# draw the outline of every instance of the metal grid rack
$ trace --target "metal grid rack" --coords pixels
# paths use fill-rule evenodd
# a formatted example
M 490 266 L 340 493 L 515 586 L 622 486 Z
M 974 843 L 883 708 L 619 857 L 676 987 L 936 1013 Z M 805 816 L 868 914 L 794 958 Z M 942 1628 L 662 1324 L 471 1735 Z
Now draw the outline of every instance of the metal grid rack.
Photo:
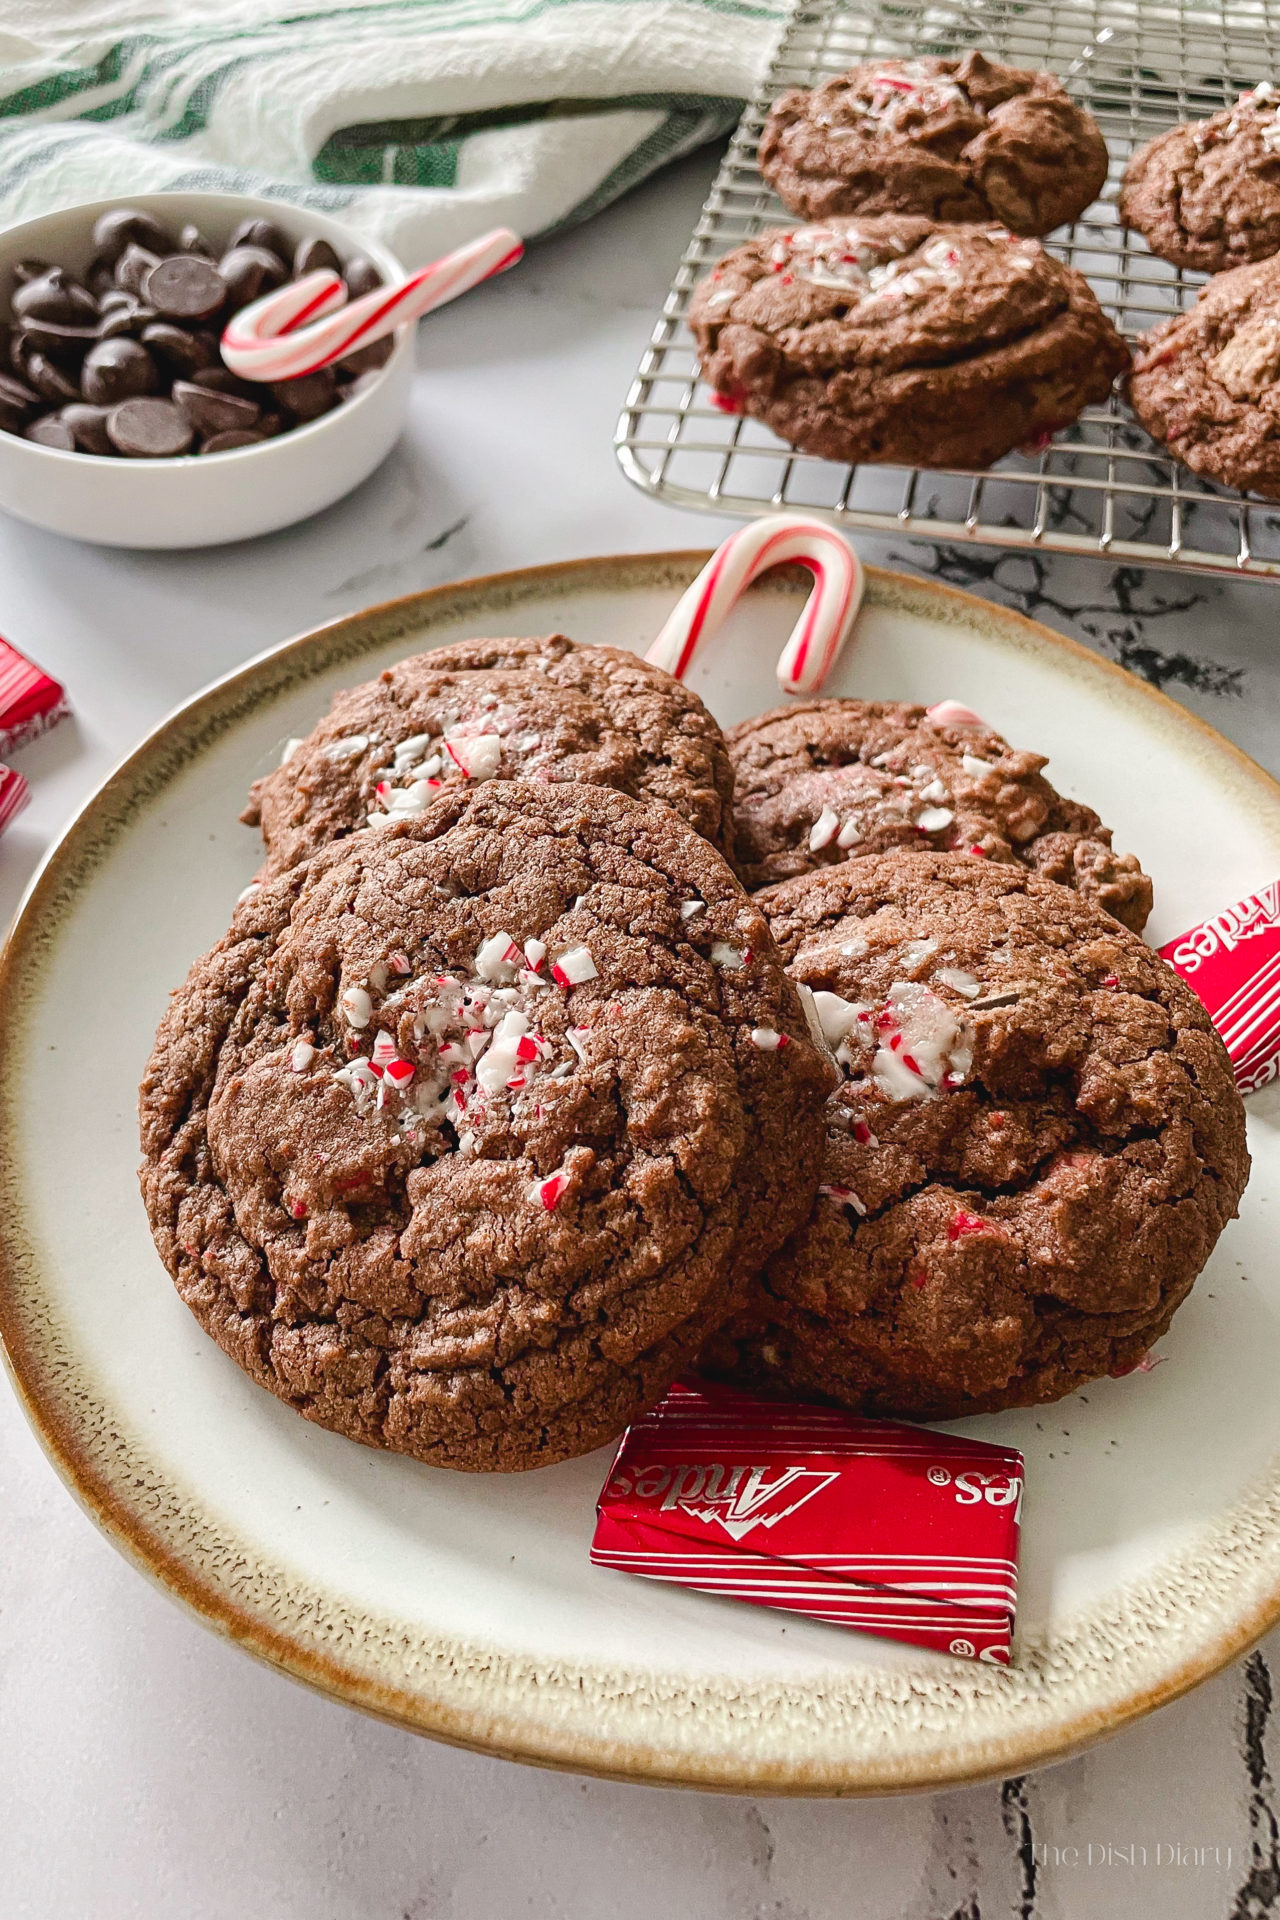
M 1105 407 L 1089 408 L 1040 455 L 1010 456 L 988 472 L 839 465 L 788 447 L 760 423 L 719 411 L 702 382 L 685 317 L 694 285 L 725 252 L 788 215 L 760 178 L 755 149 L 770 104 L 787 86 L 810 86 L 875 55 L 957 55 L 975 46 L 1011 64 L 1052 69 L 1097 118 L 1108 141 L 1112 172 L 1102 198 L 1076 224 L 1051 236 L 1049 249 L 1084 273 L 1123 334 L 1131 338 L 1191 302 L 1204 279 L 1159 261 L 1119 225 L 1114 203 L 1124 165 L 1135 147 L 1178 120 L 1204 118 L 1261 78 L 1280 76 L 1280 0 L 1227 0 L 1225 5 L 1159 5 L 1133 0 L 869 0 L 856 12 L 832 0 L 799 0 L 779 43 L 766 83 L 743 116 L 703 209 L 619 419 L 615 447 L 624 472 L 640 488 L 675 504 L 749 516 L 786 509 L 819 512 L 850 529 L 1075 553 L 1238 576 L 1280 579 L 1280 507 L 1216 487 L 1181 467 L 1149 439 L 1114 395 Z

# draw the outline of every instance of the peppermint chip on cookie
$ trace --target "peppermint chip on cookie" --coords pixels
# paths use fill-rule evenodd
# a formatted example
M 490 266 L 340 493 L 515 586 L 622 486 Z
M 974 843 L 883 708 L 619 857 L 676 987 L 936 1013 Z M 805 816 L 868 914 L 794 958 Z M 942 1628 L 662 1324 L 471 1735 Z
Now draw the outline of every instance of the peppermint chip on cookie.
M 759 894 L 795 981 L 808 985 L 844 1080 L 830 1101 L 820 1196 L 810 1219 L 765 1266 L 746 1308 L 710 1340 L 702 1364 L 737 1383 L 875 1412 L 941 1419 L 1056 1399 L 1102 1374 L 1130 1372 L 1164 1331 L 1235 1211 L 1249 1171 L 1243 1111 L 1224 1047 L 1201 1003 L 1157 954 L 1075 893 L 1024 871 L 948 854 L 890 854 L 805 876 Z
M 595 784 L 668 804 L 722 851 L 727 851 L 732 780 L 721 730 L 697 695 L 635 654 L 618 648 L 579 646 L 561 634 L 542 638 L 474 639 L 405 659 L 372 681 L 336 694 L 328 715 L 303 739 L 289 742 L 281 767 L 254 783 L 242 821 L 261 827 L 271 872 L 282 871 L 332 839 L 424 810 L 446 787 L 481 785 L 493 779 Z
M 197 1320 L 248 1375 L 312 1420 L 366 1443 L 471 1471 L 527 1468 L 590 1450 L 663 1395 L 752 1272 L 806 1215 L 816 1188 L 829 1061 L 814 1040 L 762 916 L 719 855 L 669 808 L 605 789 L 499 782 L 455 789 L 412 818 L 352 834 L 248 893 L 219 945 L 194 965 L 163 1018 L 141 1092 L 144 1198 L 159 1252 Z

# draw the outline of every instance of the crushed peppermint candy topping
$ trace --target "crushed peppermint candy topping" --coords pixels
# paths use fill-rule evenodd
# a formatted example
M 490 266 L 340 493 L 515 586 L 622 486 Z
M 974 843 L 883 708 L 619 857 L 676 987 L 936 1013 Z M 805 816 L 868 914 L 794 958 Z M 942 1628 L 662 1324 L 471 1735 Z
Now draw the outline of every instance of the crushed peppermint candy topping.
M 697 898 L 684 901 L 681 905 L 680 912 L 682 920 L 689 921 L 707 910 L 705 900 Z
M 951 825 L 954 819 L 954 811 L 945 807 L 930 807 L 917 814 L 915 824 L 922 833 L 931 834 L 941 832 Z
M 873 303 L 902 302 L 918 298 L 939 287 L 953 289 L 964 284 L 965 258 L 945 235 L 938 235 L 909 251 L 901 241 L 884 238 L 872 241 L 853 223 L 838 227 L 819 224 L 798 227 L 773 239 L 766 264 L 786 282 L 794 278 L 849 296 L 849 307 L 855 310 Z M 1042 251 L 1039 241 L 1020 239 L 1001 227 L 967 234 L 965 244 L 972 250 L 985 245 L 1010 251 L 1013 266 L 1027 270 Z
M 750 1037 L 753 1045 L 761 1051 L 776 1051 L 785 1047 L 790 1043 L 787 1035 L 771 1028 L 760 1027 L 752 1029 Z
M 372 743 L 372 737 L 366 734 L 353 734 L 328 743 L 323 749 L 324 758 L 337 762 L 358 758 L 365 752 Z
M 980 983 L 967 971 L 955 968 L 945 967 L 936 971 L 935 978 L 970 1000 L 976 997 L 981 990 Z
M 552 963 L 552 977 L 562 988 L 587 982 L 599 976 L 590 950 L 585 945 L 575 945 L 565 950 Z
M 810 830 L 807 842 L 811 851 L 818 851 L 830 844 L 835 839 L 840 826 L 839 816 L 833 807 L 825 805 Z
M 871 1066 L 872 1079 L 892 1099 L 923 1099 L 961 1085 L 972 1064 L 972 1036 L 966 1023 L 929 987 L 914 981 L 894 981 L 876 1023 L 880 1041 Z
M 530 1195 L 548 1212 L 553 1211 L 558 1204 L 569 1182 L 570 1174 L 562 1167 L 546 1177 L 533 1183 Z
M 741 950 L 720 939 L 712 943 L 709 956 L 713 964 L 724 970 L 731 971 L 743 970 L 749 964 L 751 957 L 751 949 Z
M 867 1214 L 867 1206 L 853 1190 L 844 1186 L 835 1184 L 822 1184 L 818 1190 L 820 1195 L 834 1200 L 837 1204 L 849 1206 L 861 1217 Z
M 303 737 L 297 736 L 292 736 L 287 738 L 283 746 L 279 763 L 282 767 L 289 761 L 303 743 Z
M 517 764 L 508 768 L 512 776 L 546 777 L 545 771 L 538 771 L 551 756 L 551 748 L 537 753 L 542 744 L 542 735 L 528 729 L 524 715 L 486 694 L 472 715 L 448 717 L 440 734 L 418 733 L 396 744 L 390 765 L 379 770 L 375 790 L 381 811 L 368 815 L 369 825 L 380 826 L 395 818 L 422 812 L 444 783 L 445 777 L 481 784 L 498 776 L 504 759 Z
M 400 982 L 375 1013 L 367 988 L 348 988 L 342 997 L 344 1015 L 358 1028 L 349 1040 L 359 1055 L 334 1071 L 333 1078 L 350 1092 L 361 1115 L 386 1111 L 400 1130 L 394 1137 L 433 1158 L 450 1149 L 445 1126 L 453 1128 L 458 1152 L 477 1151 L 476 1126 L 497 1108 L 511 1109 L 547 1081 L 563 1081 L 585 1057 L 586 1027 L 571 1028 L 559 1044 L 538 1030 L 514 980 L 517 970 L 540 990 L 546 986 L 521 965 L 535 940 L 522 948 L 503 931 L 482 944 L 468 978 L 445 972 Z M 371 984 L 385 985 L 390 963 L 370 970 Z M 591 959 L 585 947 L 571 951 Z M 375 1027 L 370 1040 L 360 1030 Z
M 312 1043 L 302 1037 L 294 1043 L 289 1056 L 289 1070 L 297 1075 L 304 1072 L 316 1055 L 316 1049 Z
M 348 1024 L 357 1030 L 367 1027 L 372 1017 L 372 1000 L 367 990 L 358 986 L 352 986 L 342 992 L 340 1003 L 343 1014 Z

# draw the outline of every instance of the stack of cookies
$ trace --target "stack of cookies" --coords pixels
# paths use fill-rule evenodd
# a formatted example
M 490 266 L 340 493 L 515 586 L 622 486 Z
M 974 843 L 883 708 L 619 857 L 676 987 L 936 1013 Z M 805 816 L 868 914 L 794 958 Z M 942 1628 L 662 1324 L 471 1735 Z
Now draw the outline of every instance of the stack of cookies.
M 753 1387 L 870 1410 L 940 1417 L 1054 1398 L 1101 1373 L 1128 1371 L 1167 1325 L 1237 1203 L 1247 1172 L 1242 1110 L 1223 1048 L 1200 1003 L 1140 940 L 1151 883 L 1091 811 L 1056 794 L 1037 755 L 1015 750 L 963 708 L 815 699 L 722 732 L 695 694 L 631 653 L 553 638 L 467 642 L 408 660 L 351 692 L 253 788 L 244 819 L 261 827 L 267 858 L 222 938 L 171 999 L 142 1087 L 143 1193 L 158 1247 L 185 1302 L 248 1375 L 313 1420 L 356 1439 L 457 1469 L 511 1470 L 552 1462 L 607 1442 L 693 1364 Z
M 1051 74 L 1008 67 L 975 50 L 958 59 L 888 59 L 864 63 L 814 89 L 786 91 L 771 109 L 759 142 L 759 170 L 799 225 L 768 230 L 726 255 L 695 291 L 689 318 L 704 375 L 723 409 L 758 417 L 793 447 L 842 462 L 983 469 L 1013 450 L 1038 451 L 1087 406 L 1105 401 L 1119 375 L 1141 425 L 1183 463 L 1215 480 L 1280 498 L 1280 92 L 1263 83 L 1206 122 L 1172 128 L 1132 157 L 1121 188 L 1120 217 L 1169 262 L 1217 276 L 1191 309 L 1140 339 L 1135 361 L 1082 275 L 1045 252 L 1040 238 L 1083 214 L 1106 182 L 1108 150 L 1098 125 Z

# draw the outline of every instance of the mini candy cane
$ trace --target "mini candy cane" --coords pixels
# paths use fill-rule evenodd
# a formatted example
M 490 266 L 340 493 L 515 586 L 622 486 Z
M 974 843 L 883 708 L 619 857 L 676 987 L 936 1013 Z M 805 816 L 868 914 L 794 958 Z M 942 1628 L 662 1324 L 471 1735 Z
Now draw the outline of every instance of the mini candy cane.
M 525 250 L 519 236 L 501 227 L 435 261 L 393 287 L 381 287 L 347 305 L 345 283 L 337 273 L 322 269 L 262 297 L 236 314 L 223 333 L 221 345 L 225 366 L 243 378 L 261 382 L 296 378 L 318 370 L 387 335 L 518 262 Z
M 815 586 L 779 660 L 776 674 L 784 692 L 813 692 L 821 686 L 849 636 L 864 594 L 863 568 L 842 538 L 824 522 L 800 516 L 776 515 L 755 520 L 726 539 L 678 603 L 645 658 L 682 680 L 700 646 L 718 630 L 744 591 L 765 572 L 784 563 L 800 563 L 815 575 Z

